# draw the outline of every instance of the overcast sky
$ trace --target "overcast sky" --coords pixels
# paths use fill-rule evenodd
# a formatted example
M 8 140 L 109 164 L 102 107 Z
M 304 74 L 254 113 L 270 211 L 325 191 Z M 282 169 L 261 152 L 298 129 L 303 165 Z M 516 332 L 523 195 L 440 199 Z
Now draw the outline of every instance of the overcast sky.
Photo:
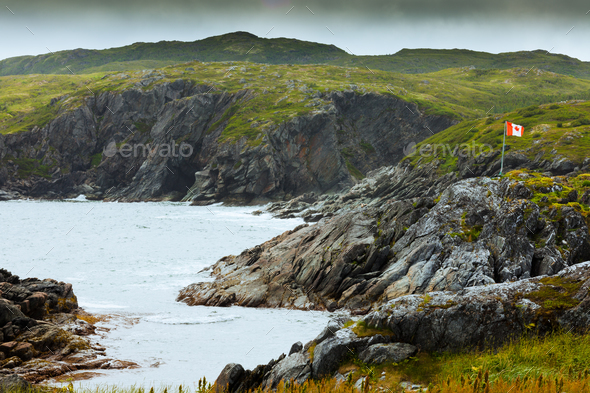
M 277 0 L 9 0 L 1 0 L 0 19 L 0 59 L 21 55 L 32 55 L 67 49 L 82 48 L 99 49 L 122 46 L 137 42 L 155 42 L 163 40 L 191 41 L 235 31 L 247 31 L 262 37 L 286 37 L 337 45 L 358 55 L 392 54 L 403 48 L 463 48 L 495 53 L 512 51 L 542 49 L 590 61 L 590 2 L 578 0 L 328 0 L 321 1 Z

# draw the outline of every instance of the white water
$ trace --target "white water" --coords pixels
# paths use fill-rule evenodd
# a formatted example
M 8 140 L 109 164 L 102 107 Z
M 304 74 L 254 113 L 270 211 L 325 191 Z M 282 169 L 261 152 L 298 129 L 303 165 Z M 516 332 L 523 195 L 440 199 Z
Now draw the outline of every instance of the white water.
M 96 384 L 143 385 L 191 385 L 204 376 L 213 381 L 224 366 L 231 362 L 241 363 L 245 368 L 252 368 L 289 351 L 291 344 L 299 340 L 305 343 L 316 336 L 329 318 L 326 313 L 263 309 L 192 307 L 174 301 L 179 290 L 190 283 L 209 280 L 206 275 L 198 272 L 226 255 L 240 253 L 245 249 L 261 243 L 301 223 L 298 219 L 278 220 L 266 215 L 256 217 L 250 214 L 256 207 L 196 207 L 181 203 L 143 203 L 129 204 L 92 202 L 78 199 L 62 202 L 32 201 L 13 201 L 0 203 L 0 266 L 22 277 L 50 278 L 72 283 L 81 307 L 92 313 L 116 315 L 111 321 L 103 325 L 112 329 L 102 337 L 93 336 L 93 340 L 106 347 L 108 357 L 137 362 L 143 367 L 133 370 L 98 371 L 101 375 L 83 383 L 91 386 Z

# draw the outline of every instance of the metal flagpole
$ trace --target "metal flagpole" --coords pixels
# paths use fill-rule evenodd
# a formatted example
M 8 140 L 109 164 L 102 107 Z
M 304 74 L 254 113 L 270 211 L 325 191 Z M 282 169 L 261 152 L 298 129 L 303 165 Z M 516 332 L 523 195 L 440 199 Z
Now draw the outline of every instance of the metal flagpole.
M 505 148 L 505 144 L 506 130 L 507 130 L 506 125 L 506 120 L 504 123 L 504 132 L 503 141 L 502 152 L 501 163 L 501 167 L 499 176 L 502 176 L 503 170 L 503 161 Z

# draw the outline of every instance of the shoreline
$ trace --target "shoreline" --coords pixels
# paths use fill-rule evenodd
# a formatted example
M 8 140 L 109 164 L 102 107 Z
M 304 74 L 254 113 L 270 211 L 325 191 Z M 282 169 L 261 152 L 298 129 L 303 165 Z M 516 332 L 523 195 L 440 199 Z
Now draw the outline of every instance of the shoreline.
M 0 363 L 0 376 L 16 374 L 27 382 L 38 383 L 59 376 L 80 370 L 133 368 L 138 366 L 133 362 L 115 360 L 106 356 L 105 349 L 94 339 L 98 329 L 95 325 L 102 317 L 90 314 L 78 307 L 77 299 L 70 284 L 49 279 L 42 280 L 31 278 L 22 280 L 4 269 L 0 269 L 0 302 L 2 306 L 0 313 L 1 326 Z

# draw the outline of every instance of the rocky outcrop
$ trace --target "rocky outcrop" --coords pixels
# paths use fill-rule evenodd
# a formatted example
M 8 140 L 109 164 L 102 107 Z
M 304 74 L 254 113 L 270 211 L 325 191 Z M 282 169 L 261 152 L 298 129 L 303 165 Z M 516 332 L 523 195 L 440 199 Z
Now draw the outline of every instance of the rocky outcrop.
M 436 197 L 450 185 L 462 179 L 487 176 L 494 177 L 499 173 L 500 157 L 495 151 L 475 157 L 465 158 L 459 155 L 458 172 L 446 172 L 440 167 L 442 162 L 435 160 L 424 164 L 419 161 L 413 166 L 407 159 L 394 166 L 384 167 L 368 173 L 367 177 L 349 189 L 338 194 L 327 195 L 308 193 L 284 202 L 275 202 L 265 209 L 278 218 L 302 217 L 306 222 L 316 222 L 323 218 L 333 216 L 344 211 L 352 211 L 369 205 L 381 205 L 384 201 L 394 199 L 399 200 L 420 197 Z M 506 155 L 504 165 L 504 173 L 514 170 L 523 169 L 543 173 L 547 176 L 564 175 L 571 177 L 590 172 L 590 158 L 583 161 L 579 166 L 573 167 L 571 171 L 552 170 L 557 162 L 572 162 L 567 159 L 558 157 L 551 161 L 541 159 L 531 160 L 522 154 L 511 152 Z M 579 202 L 588 205 L 590 201 L 590 190 L 585 197 L 579 198 Z
M 375 344 L 370 346 L 359 354 L 359 360 L 367 364 L 380 364 L 388 362 L 398 363 L 406 359 L 415 355 L 418 351 L 417 347 L 410 344 L 402 343 L 391 343 L 389 344 Z
M 266 210 L 279 218 L 286 218 L 301 217 L 307 222 L 313 222 L 345 212 L 355 211 L 368 206 L 381 206 L 391 200 L 401 200 L 419 197 L 426 197 L 435 198 L 450 185 L 462 179 L 455 172 L 439 175 L 437 162 L 427 164 L 414 167 L 407 161 L 403 161 L 396 166 L 384 167 L 368 173 L 367 177 L 350 188 L 340 193 L 331 195 L 327 194 L 320 195 L 313 193 L 307 193 L 288 201 L 271 203 Z
M 366 323 L 378 329 L 383 328 L 393 332 L 397 341 L 412 344 L 426 351 L 439 351 L 444 350 L 455 351 L 469 348 L 501 345 L 526 333 L 544 334 L 555 329 L 585 333 L 590 325 L 590 261 L 564 269 L 554 277 L 543 276 L 515 282 L 509 282 L 482 287 L 467 288 L 459 292 L 430 292 L 427 297 L 415 295 L 405 296 L 380 305 L 379 309 L 364 317 Z
M 233 363 L 229 363 L 231 364 L 226 365 L 216 380 L 215 385 L 217 393 L 222 393 L 228 391 L 235 391 L 240 380 L 243 376 L 245 371 L 241 365 Z
M 15 374 L 31 382 L 36 382 L 78 370 L 136 367 L 134 363 L 114 361 L 106 357 L 103 348 L 91 343 L 87 337 L 95 332 L 94 326 L 76 317 L 76 313 L 85 313 L 78 306 L 77 300 L 72 290 L 72 285 L 50 279 L 40 280 L 32 278 L 21 280 L 4 269 L 0 268 L 0 385 L 7 383 L 13 384 L 19 381 L 1 377 Z
M 229 364 L 218 378 L 216 386 L 219 392 L 223 387 L 229 387 L 229 392 L 240 392 L 259 387 L 275 388 L 281 381 L 301 383 L 310 378 L 317 379 L 334 376 L 343 363 L 355 358 L 369 365 L 390 362 L 397 363 L 416 355 L 418 351 L 438 352 L 445 351 L 463 351 L 475 348 L 494 348 L 526 335 L 542 335 L 558 330 L 586 333 L 590 323 L 590 262 L 585 262 L 564 269 L 555 276 L 544 276 L 486 286 L 472 287 L 457 292 L 435 291 L 425 295 L 405 295 L 382 304 L 379 308 L 355 322 L 342 317 L 334 318 L 317 338 L 306 344 L 304 349 L 257 367 L 256 371 L 245 370 L 239 365 Z M 250 377 L 258 373 L 258 382 L 253 384 Z M 232 383 L 223 385 L 230 373 Z
M 130 201 L 142 200 L 183 199 L 202 204 L 220 201 L 246 203 L 285 199 L 308 192 L 338 191 L 353 185 L 362 174 L 381 166 L 394 164 L 403 158 L 403 142 L 421 140 L 454 124 L 450 118 L 425 114 L 415 105 L 393 97 L 369 93 L 308 91 L 317 109 L 278 124 L 266 122 L 255 141 L 239 134 L 227 138 L 227 123 L 239 109 L 247 106 L 257 93 L 246 89 L 234 93 L 220 92 L 211 87 L 180 79 L 173 82 L 157 82 L 164 77 L 156 71 L 144 75 L 134 88 L 120 92 L 104 92 L 84 99 L 77 109 L 62 111 L 43 128 L 14 134 L 0 135 L 0 187 L 4 192 L 0 198 L 22 197 L 63 198 L 85 194 L 91 198 Z M 68 97 L 53 100 L 49 105 L 58 108 Z M 253 125 L 260 126 L 260 122 L 251 119 Z
M 457 182 L 448 187 L 436 200 L 430 197 L 404 199 L 390 198 L 375 198 L 364 205 L 357 205 L 330 218 L 324 218 L 314 225 L 305 224 L 238 255 L 223 258 L 209 269 L 214 281 L 192 284 L 181 291 L 177 299 L 190 305 L 311 308 L 333 310 L 343 308 L 365 313 L 391 299 L 410 294 L 420 294 L 436 291 L 459 291 L 465 288 L 519 280 L 545 274 L 554 274 L 571 265 L 590 259 L 590 236 L 585 218 L 571 206 L 532 201 L 533 192 L 518 180 L 504 179 L 474 178 Z M 422 194 L 434 195 L 435 185 Z M 377 190 L 383 184 L 375 182 Z M 353 189 L 341 198 L 357 191 Z

